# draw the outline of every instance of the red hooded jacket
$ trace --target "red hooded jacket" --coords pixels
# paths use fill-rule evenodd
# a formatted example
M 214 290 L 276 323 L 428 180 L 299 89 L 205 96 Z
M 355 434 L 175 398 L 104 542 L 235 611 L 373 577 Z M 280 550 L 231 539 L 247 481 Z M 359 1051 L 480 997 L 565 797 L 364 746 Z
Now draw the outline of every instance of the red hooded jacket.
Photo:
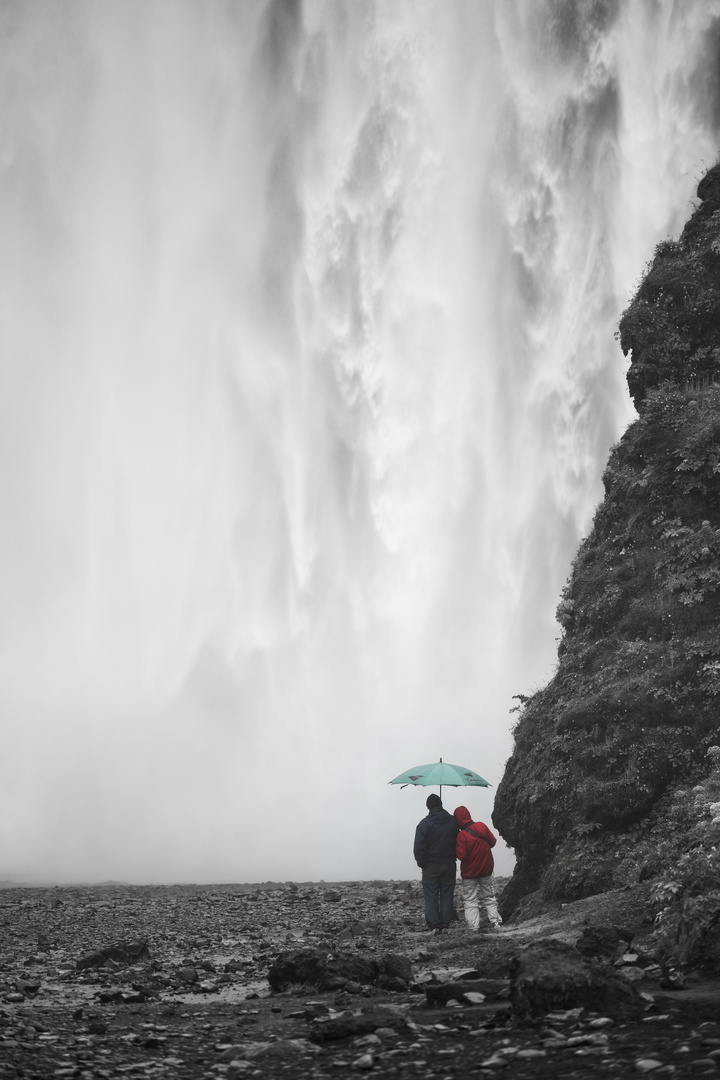
M 460 806 L 453 812 L 460 830 L 456 840 L 456 856 L 461 862 L 460 869 L 462 878 L 473 878 L 489 876 L 494 870 L 494 861 L 491 849 L 496 844 L 496 838 L 489 828 L 482 822 L 473 822 L 466 807 Z

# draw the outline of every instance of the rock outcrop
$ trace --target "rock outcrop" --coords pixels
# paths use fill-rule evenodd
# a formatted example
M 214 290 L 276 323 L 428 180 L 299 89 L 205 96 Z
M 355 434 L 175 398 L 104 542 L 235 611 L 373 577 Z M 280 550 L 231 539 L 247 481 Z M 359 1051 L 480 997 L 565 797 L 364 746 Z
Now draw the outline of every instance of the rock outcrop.
M 688 949 L 710 955 L 700 924 L 711 934 L 720 912 L 720 857 L 720 729 L 717 718 L 720 701 L 720 164 L 704 177 L 697 190 L 701 202 L 678 240 L 660 243 L 646 275 L 620 323 L 619 336 L 624 351 L 631 354 L 628 383 L 639 414 L 610 455 L 604 477 L 605 495 L 589 535 L 580 547 L 557 612 L 563 631 L 556 674 L 549 684 L 525 701 L 515 733 L 515 749 L 497 793 L 493 822 L 517 854 L 517 868 L 502 900 L 506 917 L 533 892 L 536 902 L 576 899 L 639 881 L 652 882 L 656 906 L 676 940 L 689 941 Z

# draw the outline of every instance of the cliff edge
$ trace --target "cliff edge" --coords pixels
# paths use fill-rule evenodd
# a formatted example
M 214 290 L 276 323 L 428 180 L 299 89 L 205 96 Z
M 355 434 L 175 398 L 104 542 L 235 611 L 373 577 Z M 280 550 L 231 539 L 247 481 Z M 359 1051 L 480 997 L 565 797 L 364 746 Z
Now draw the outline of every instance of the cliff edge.
M 649 882 L 653 918 L 674 962 L 720 967 L 720 687 L 720 168 L 718 164 L 699 182 L 698 206 L 678 240 L 662 242 L 619 326 L 620 346 L 632 356 L 627 381 L 639 415 L 611 452 L 603 479 L 606 492 L 589 536 L 581 544 L 557 611 L 563 632 L 555 675 L 546 687 L 523 701 L 513 751 L 497 793 L 493 823 L 517 855 L 517 867 L 503 897 L 505 917 L 549 902 L 574 900 L 638 882 Z

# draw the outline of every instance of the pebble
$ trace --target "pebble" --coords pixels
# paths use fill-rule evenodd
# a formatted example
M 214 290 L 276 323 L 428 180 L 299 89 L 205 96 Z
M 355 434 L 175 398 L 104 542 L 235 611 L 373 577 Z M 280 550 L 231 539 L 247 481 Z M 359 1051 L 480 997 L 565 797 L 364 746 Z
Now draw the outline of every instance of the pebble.
M 352 1068 L 359 1070 L 369 1070 L 373 1068 L 374 1063 L 374 1059 L 371 1053 L 365 1053 L 352 1062 Z
M 634 1066 L 637 1071 L 644 1073 L 655 1071 L 663 1066 L 663 1062 L 659 1060 L 651 1058 L 640 1058 L 635 1061 Z

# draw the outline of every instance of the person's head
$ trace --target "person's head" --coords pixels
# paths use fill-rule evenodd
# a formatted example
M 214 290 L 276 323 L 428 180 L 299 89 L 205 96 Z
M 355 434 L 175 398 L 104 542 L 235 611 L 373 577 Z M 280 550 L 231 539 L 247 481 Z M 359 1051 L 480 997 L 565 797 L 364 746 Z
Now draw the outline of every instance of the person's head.
M 459 806 L 454 811 L 454 816 L 460 828 L 462 828 L 472 823 L 471 815 L 465 806 Z
M 428 796 L 426 802 L 426 806 L 430 812 L 442 808 L 442 802 L 438 795 L 432 794 Z

